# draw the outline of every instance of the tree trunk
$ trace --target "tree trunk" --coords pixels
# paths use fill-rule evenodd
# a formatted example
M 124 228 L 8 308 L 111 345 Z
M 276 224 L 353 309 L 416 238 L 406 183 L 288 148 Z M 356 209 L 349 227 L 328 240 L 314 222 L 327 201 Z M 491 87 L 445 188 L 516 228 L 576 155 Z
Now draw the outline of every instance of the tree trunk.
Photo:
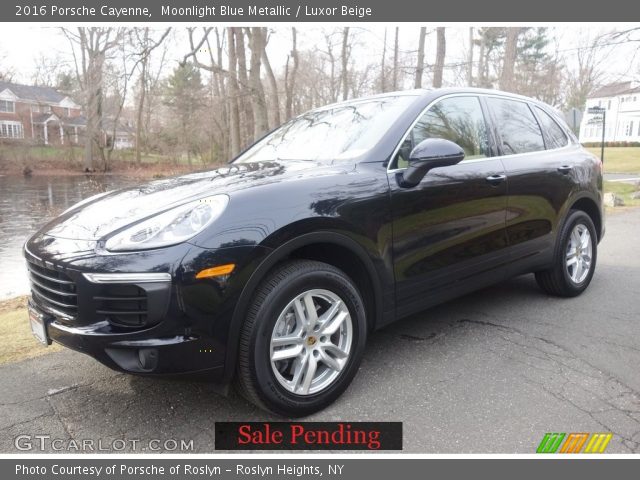
M 382 93 L 386 92 L 386 57 L 387 35 L 387 29 L 385 26 L 384 32 L 383 49 L 382 53 L 381 68 L 381 91 Z
M 297 47 L 297 35 L 296 28 L 292 26 L 292 49 L 290 55 L 293 61 L 293 65 L 287 76 L 286 89 L 286 101 L 285 110 L 286 120 L 290 119 L 293 115 L 292 107 L 293 105 L 293 99 L 296 83 L 296 78 L 299 62 Z
M 421 27 L 420 30 L 417 62 L 414 87 L 417 89 L 422 88 L 422 83 L 424 68 L 424 56 L 426 33 L 426 27 Z
M 230 139 L 230 155 L 233 159 L 240 153 L 240 126 L 238 100 L 239 91 L 237 77 L 237 61 L 235 35 L 233 27 L 227 27 L 228 38 L 229 84 L 229 117 Z
M 247 31 L 251 33 L 249 38 L 250 42 L 251 58 L 250 69 L 250 78 L 249 80 L 252 92 L 253 102 L 252 108 L 253 112 L 254 126 L 253 139 L 256 140 L 263 136 L 268 131 L 268 117 L 266 101 L 264 90 L 261 79 L 261 64 L 265 46 L 265 37 L 266 33 L 262 27 L 252 27 Z
M 136 144 L 135 157 L 136 164 L 141 165 L 142 133 L 144 105 L 147 87 L 146 83 L 148 57 L 141 58 L 140 88 L 137 108 L 136 125 L 136 136 L 135 140 Z M 148 37 L 148 29 L 145 29 L 145 37 Z
M 271 111 L 272 113 L 269 128 L 275 128 L 281 124 L 280 107 L 280 102 L 277 81 L 271 66 L 266 50 L 266 36 L 265 39 L 265 43 L 262 54 L 262 62 L 265 69 L 267 80 L 268 81 L 271 95 Z
M 518 40 L 521 30 L 519 27 L 510 27 L 512 28 L 507 28 L 504 59 L 499 85 L 500 89 L 507 91 L 513 90 L 514 84 L 514 70 L 517 54 L 517 46 Z
M 474 27 L 469 27 L 469 39 L 468 62 L 467 83 L 469 87 L 473 86 L 473 65 L 474 43 Z
M 398 59 L 399 53 L 399 27 L 395 28 L 394 52 L 393 68 L 392 77 L 392 83 L 393 91 L 398 91 L 398 69 L 399 57 Z
M 348 62 L 349 50 L 348 45 L 349 27 L 344 27 L 343 31 L 342 48 L 341 54 L 342 68 L 341 74 L 342 94 L 342 99 L 347 101 L 348 95 Z
M 446 52 L 446 44 L 445 27 L 437 27 L 437 45 L 436 60 L 434 68 L 433 85 L 434 88 L 438 88 L 442 87 L 443 74 Z

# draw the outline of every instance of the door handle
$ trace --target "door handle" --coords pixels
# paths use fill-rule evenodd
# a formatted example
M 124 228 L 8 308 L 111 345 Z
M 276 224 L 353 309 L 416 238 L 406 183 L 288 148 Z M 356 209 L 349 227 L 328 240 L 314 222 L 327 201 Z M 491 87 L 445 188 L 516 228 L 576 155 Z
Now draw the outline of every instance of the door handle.
M 506 175 L 502 174 L 496 174 L 486 177 L 486 181 L 490 183 L 491 185 L 496 186 L 502 183 L 506 179 Z
M 563 165 L 557 168 L 557 170 L 561 173 L 566 175 L 567 174 L 573 169 L 573 166 L 569 165 Z

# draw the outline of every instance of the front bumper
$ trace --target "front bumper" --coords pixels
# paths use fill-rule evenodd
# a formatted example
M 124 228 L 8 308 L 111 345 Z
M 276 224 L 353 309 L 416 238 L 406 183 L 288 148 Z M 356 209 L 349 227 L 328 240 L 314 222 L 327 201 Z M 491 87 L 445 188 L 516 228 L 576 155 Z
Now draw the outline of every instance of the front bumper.
M 71 249 L 64 248 L 66 241 L 49 237 L 33 237 L 25 247 L 25 254 L 32 281 L 32 302 L 37 309 L 45 313 L 48 333 L 52 341 L 91 356 L 112 369 L 132 373 L 150 375 L 196 375 L 215 382 L 223 379 L 228 338 L 228 329 L 237 299 L 244 285 L 243 267 L 250 262 L 256 247 L 238 247 L 210 250 L 187 244 L 151 251 L 113 255 L 96 252 L 95 245 L 78 246 L 76 241 Z M 197 280 L 194 275 L 201 269 L 225 263 L 235 263 L 240 267 L 231 277 Z

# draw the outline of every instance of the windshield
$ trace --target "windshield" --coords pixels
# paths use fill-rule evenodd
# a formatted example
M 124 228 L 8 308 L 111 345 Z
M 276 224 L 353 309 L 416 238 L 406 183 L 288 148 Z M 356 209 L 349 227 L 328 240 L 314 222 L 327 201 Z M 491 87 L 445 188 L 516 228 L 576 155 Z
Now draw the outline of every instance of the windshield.
M 413 95 L 398 95 L 358 101 L 336 105 L 308 112 L 295 118 L 267 136 L 240 156 L 234 163 L 239 163 L 280 160 L 310 160 L 328 163 L 338 160 L 352 159 L 365 153 L 374 147 L 389 127 L 415 99 Z

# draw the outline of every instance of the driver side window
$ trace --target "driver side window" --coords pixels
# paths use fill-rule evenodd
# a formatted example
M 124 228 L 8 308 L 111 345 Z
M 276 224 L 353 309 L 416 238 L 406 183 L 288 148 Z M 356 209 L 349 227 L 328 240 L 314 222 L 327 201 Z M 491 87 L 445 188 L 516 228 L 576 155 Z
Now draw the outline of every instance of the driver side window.
M 414 147 L 427 138 L 439 138 L 449 140 L 460 146 L 465 151 L 465 159 L 481 158 L 490 156 L 489 142 L 486 124 L 478 97 L 470 96 L 466 97 L 454 97 L 446 98 L 438 102 L 425 112 L 409 133 L 399 149 L 392 163 L 392 168 L 404 168 L 408 166 L 409 155 Z

